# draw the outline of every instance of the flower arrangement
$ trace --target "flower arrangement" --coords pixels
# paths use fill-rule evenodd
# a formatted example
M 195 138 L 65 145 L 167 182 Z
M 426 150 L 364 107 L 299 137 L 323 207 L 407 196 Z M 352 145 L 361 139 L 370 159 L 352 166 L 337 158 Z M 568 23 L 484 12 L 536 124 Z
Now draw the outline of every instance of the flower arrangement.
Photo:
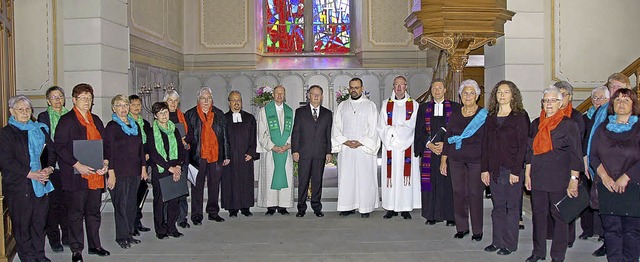
M 273 97 L 272 88 L 267 85 L 264 85 L 256 90 L 255 95 L 255 96 L 251 101 L 254 106 L 264 107 L 267 104 L 274 99 Z
M 344 87 L 341 87 L 336 91 L 335 92 L 336 101 L 338 104 L 345 100 L 349 99 L 350 95 L 349 89 L 350 88 L 342 86 Z M 369 98 L 369 91 L 364 91 L 364 95 L 368 98 Z

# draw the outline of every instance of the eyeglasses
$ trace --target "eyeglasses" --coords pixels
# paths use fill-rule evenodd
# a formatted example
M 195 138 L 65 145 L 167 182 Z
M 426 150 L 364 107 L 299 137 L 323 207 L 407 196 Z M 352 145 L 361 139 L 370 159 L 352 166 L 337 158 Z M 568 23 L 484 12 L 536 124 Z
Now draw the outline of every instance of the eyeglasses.
M 200 97 L 199 100 L 202 101 L 213 101 L 213 98 L 211 97 Z
M 80 96 L 76 98 L 77 100 L 85 102 L 89 102 L 92 101 L 92 97 L 88 96 Z
M 562 100 L 556 98 L 552 98 L 550 99 L 541 99 L 541 102 L 544 103 L 556 103 Z
M 128 104 L 115 104 L 114 107 L 117 108 L 129 108 L 130 105 Z
M 461 96 L 466 97 L 471 97 L 476 96 L 476 93 L 474 92 L 461 92 Z
M 52 100 L 64 100 L 65 97 L 63 96 L 50 96 L 49 99 Z
M 31 107 L 28 107 L 24 108 L 15 108 L 13 109 L 21 114 L 30 114 L 32 112 L 32 108 Z
M 601 101 L 608 100 L 608 98 L 604 97 L 592 97 L 592 100 L 595 101 Z

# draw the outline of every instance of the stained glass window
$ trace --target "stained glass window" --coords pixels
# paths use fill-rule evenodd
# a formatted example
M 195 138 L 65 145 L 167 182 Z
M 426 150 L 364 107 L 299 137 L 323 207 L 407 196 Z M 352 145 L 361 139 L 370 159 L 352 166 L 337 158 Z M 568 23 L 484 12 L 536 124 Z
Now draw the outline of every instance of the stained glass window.
M 348 53 L 350 49 L 350 9 L 349 0 L 266 0 L 265 10 L 266 52 L 271 53 L 301 53 L 305 52 L 326 53 Z M 313 8 L 305 10 L 305 4 Z M 305 33 L 305 29 L 311 31 Z

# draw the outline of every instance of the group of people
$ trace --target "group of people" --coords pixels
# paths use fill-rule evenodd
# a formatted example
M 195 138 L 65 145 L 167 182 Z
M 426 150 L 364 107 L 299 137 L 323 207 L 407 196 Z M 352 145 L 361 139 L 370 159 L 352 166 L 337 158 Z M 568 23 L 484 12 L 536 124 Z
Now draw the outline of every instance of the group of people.
M 225 113 L 213 104 L 213 91 L 205 86 L 197 92 L 197 105 L 183 113 L 179 108 L 180 96 L 176 91 L 166 91 L 163 101 L 151 105 L 152 122 L 143 119 L 141 99 L 137 96 L 116 95 L 111 102 L 113 113 L 106 127 L 98 116 L 92 114 L 93 88 L 87 84 L 77 84 L 72 91 L 73 110 L 64 108 L 64 89 L 51 87 L 46 94 L 49 107 L 33 121 L 31 100 L 20 94 L 9 99 L 10 123 L 0 130 L 0 165 L 4 194 L 7 198 L 20 261 L 49 261 L 44 252 L 45 233 L 54 252 L 63 252 L 63 243 L 72 250 L 72 261 L 83 261 L 85 223 L 89 254 L 108 256 L 109 252 L 102 247 L 99 235 L 102 193 L 108 189 L 114 209 L 116 243 L 126 249 L 141 242 L 133 237 L 149 229 L 141 224 L 141 206 L 149 179 L 153 190 L 153 218 L 156 238 L 182 237 L 177 227 L 189 228 L 187 195 L 165 200 L 160 182 L 164 178 L 186 185 L 186 176 L 192 177 L 190 219 L 193 225 L 202 225 L 206 211 L 208 221 L 225 222 L 219 214 L 221 207 L 229 211 L 229 217 L 252 216 L 250 209 L 254 204 L 267 209 L 265 215 L 288 214 L 287 208 L 294 208 L 294 162 L 298 163 L 297 218 L 306 216 L 308 192 L 311 186 L 310 206 L 315 216 L 324 217 L 321 200 L 324 166 L 338 152 L 338 213 L 344 217 L 357 213 L 366 219 L 381 204 L 385 220 L 398 216 L 411 220 L 411 210 L 420 208 L 428 226 L 443 222 L 457 229 L 454 238 L 461 239 L 470 234 L 473 241 L 481 241 L 483 237 L 483 188 L 490 186 L 492 194 L 492 242 L 484 250 L 506 256 L 517 250 L 524 188 L 531 191 L 534 249 L 527 262 L 546 259 L 546 239 L 553 239 L 550 254 L 553 261 L 563 261 L 575 238 L 575 227 L 571 221 L 564 221 L 554 205 L 565 197 L 578 198 L 579 186 L 588 186 L 592 205 L 581 215 L 582 240 L 599 233 L 605 244 L 595 252 L 614 261 L 637 261 L 640 254 L 640 218 L 614 212 L 598 213 L 602 206 L 640 188 L 640 127 L 636 124 L 640 106 L 627 77 L 617 73 L 609 77 L 607 85 L 592 91 L 593 106 L 584 116 L 571 106 L 572 87 L 565 81 L 543 90 L 540 116 L 532 122 L 523 106 L 521 93 L 513 82 L 502 80 L 491 90 L 488 108 L 476 104 L 482 90 L 474 80 L 464 80 L 458 90 L 461 104 L 445 99 L 446 88 L 443 79 L 434 79 L 428 88 L 432 99 L 421 104 L 409 96 L 405 76 L 394 78 L 392 95 L 383 101 L 380 109 L 364 95 L 363 81 L 356 77 L 349 81 L 349 98 L 339 104 L 334 112 L 322 106 L 323 88 L 313 84 L 307 91 L 307 104 L 294 110 L 286 102 L 286 89 L 280 85 L 273 89 L 273 100 L 260 109 L 255 117 L 243 109 L 241 92 L 233 91 L 228 95 L 229 111 Z M 104 159 L 100 168 L 79 161 L 74 154 L 74 140 L 102 140 Z M 257 201 L 254 202 L 254 177 L 258 178 Z M 382 162 L 378 181 L 378 153 L 381 149 Z M 205 183 L 209 198 L 203 211 Z M 598 201 L 604 192 L 610 196 Z

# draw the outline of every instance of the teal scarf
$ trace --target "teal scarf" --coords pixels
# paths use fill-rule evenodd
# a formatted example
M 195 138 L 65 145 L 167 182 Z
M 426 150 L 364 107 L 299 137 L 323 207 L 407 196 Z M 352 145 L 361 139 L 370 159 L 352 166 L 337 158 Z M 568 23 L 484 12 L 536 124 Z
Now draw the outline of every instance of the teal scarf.
M 607 102 L 599 107 L 598 110 L 597 109 L 593 118 L 593 125 L 588 138 L 587 153 L 587 159 L 588 163 L 589 173 L 592 178 L 596 174 L 595 170 L 591 167 L 590 162 L 591 142 L 597 128 L 604 122 L 607 117 L 608 112 L 607 111 L 607 107 L 608 109 L 609 102 Z
M 272 142 L 277 146 L 284 146 L 291 134 L 293 123 L 293 112 L 289 105 L 283 104 L 284 112 L 284 132 L 281 131 L 276 108 L 273 101 L 265 106 L 265 111 Z M 286 176 L 286 169 L 285 169 L 288 153 L 280 153 L 272 152 L 275 166 L 272 180 L 271 189 L 278 190 L 288 187 Z
M 595 106 L 591 106 L 586 113 L 587 116 L 589 120 L 593 119 L 594 113 L 595 115 L 596 110 Z
M 147 136 L 146 138 L 146 133 L 144 129 L 144 121 L 143 117 L 139 114 L 137 119 L 133 117 L 133 116 L 130 112 L 128 115 L 129 118 L 134 119 L 137 124 L 138 124 L 142 138 L 143 144 L 146 144 Z
M 62 115 L 66 114 L 69 110 L 63 107 L 60 114 L 56 111 L 50 106 L 48 106 L 47 111 L 48 114 L 50 119 L 50 137 L 53 139 L 55 135 L 55 131 L 59 121 Z
M 34 122 L 30 120 L 25 124 L 18 122 L 12 115 L 9 120 L 9 123 L 20 130 L 24 131 L 28 131 L 28 145 L 30 161 L 30 171 L 35 172 L 42 170 L 40 159 L 46 140 L 45 134 L 41 130 L 43 127 L 47 132 L 50 129 L 44 124 L 38 122 Z M 41 197 L 55 189 L 49 180 L 44 185 L 36 180 L 32 179 L 32 185 L 36 196 Z
M 476 132 L 485 122 L 488 112 L 485 108 L 482 108 L 465 128 L 461 134 L 456 136 L 449 137 L 447 140 L 449 144 L 455 144 L 455 149 L 459 151 L 462 145 L 462 140 L 473 136 Z
M 174 133 L 175 129 L 175 124 L 169 120 L 167 124 L 167 130 L 160 126 L 156 119 L 153 124 L 153 134 L 155 142 L 155 147 L 158 153 L 162 156 L 165 161 L 178 159 L 177 140 Z M 169 158 L 167 158 L 167 153 L 165 149 L 163 140 L 160 132 L 166 133 L 169 143 Z M 158 172 L 163 173 L 165 169 L 158 165 L 157 166 Z
M 629 131 L 638 120 L 638 116 L 632 115 L 629 119 L 627 124 L 625 124 L 617 123 L 617 115 L 611 115 L 609 116 L 608 117 L 609 123 L 606 125 L 606 129 L 612 132 L 617 133 L 621 133 Z
M 129 136 L 137 136 L 138 134 L 138 128 L 136 124 L 134 124 L 135 120 L 129 116 L 127 116 L 129 124 L 125 124 L 117 115 L 118 114 L 114 113 L 112 115 L 112 120 L 120 125 L 123 131 L 123 132 Z

